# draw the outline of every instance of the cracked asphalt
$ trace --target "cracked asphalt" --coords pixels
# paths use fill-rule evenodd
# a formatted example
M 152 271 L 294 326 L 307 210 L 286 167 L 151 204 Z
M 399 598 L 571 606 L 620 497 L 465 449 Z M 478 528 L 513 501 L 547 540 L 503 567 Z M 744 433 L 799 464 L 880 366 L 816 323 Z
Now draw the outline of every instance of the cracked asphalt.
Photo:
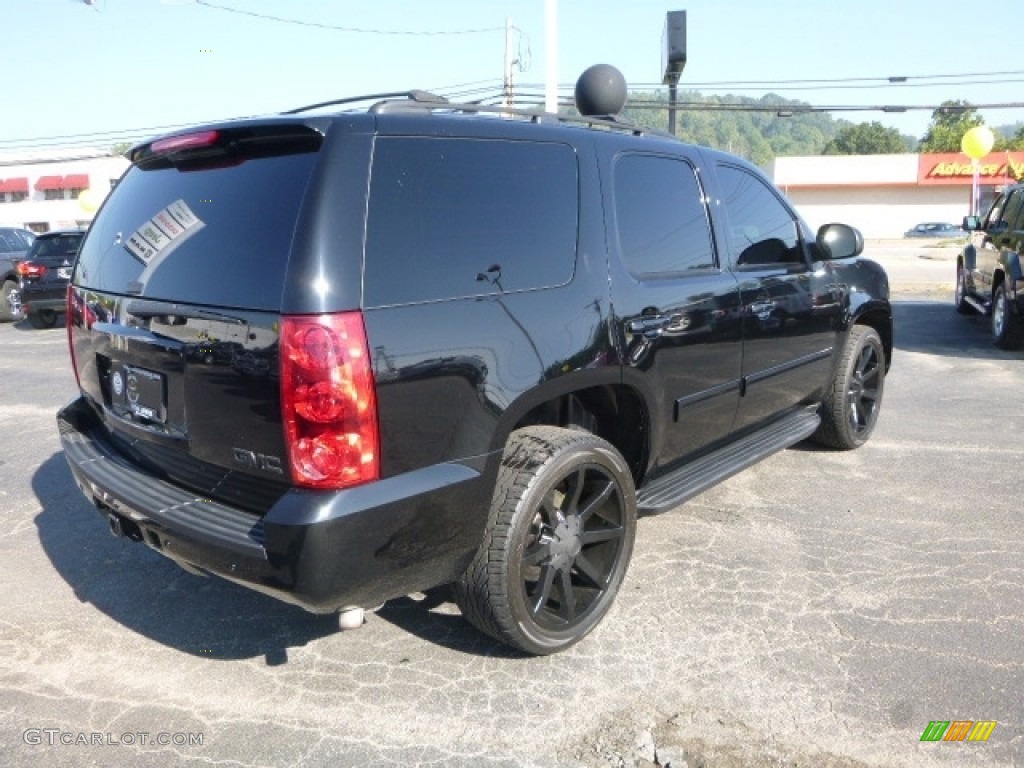
M 142 546 L 115 540 L 73 484 L 59 449 L 53 412 L 75 392 L 62 330 L 35 331 L 25 323 L 0 327 L 0 560 L 4 564 L 0 611 L 0 763 L 6 766 L 620 766 L 1012 766 L 1024 763 L 1024 522 L 1019 498 L 1024 354 L 998 351 L 988 342 L 986 319 L 956 316 L 950 302 L 955 249 L 908 243 L 869 243 L 867 251 L 888 266 L 895 291 L 897 347 L 877 431 L 868 445 L 853 453 L 834 453 L 803 445 L 777 455 L 665 515 L 641 519 L 632 565 L 614 609 L 593 635 L 567 653 L 548 658 L 519 657 L 465 625 L 443 590 L 390 602 L 356 631 L 338 632 L 336 618 L 315 616 L 219 580 L 194 577 Z M 993 720 L 999 723 L 985 743 L 921 743 L 920 736 L 931 720 Z

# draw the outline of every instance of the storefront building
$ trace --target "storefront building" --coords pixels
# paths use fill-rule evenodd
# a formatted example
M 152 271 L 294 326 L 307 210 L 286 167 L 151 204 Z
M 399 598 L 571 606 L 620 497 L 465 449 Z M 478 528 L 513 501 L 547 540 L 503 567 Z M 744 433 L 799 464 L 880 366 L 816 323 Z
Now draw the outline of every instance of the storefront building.
M 835 220 L 856 226 L 869 238 L 901 237 L 905 231 L 922 222 L 947 222 L 958 224 L 971 212 L 973 171 L 972 161 L 963 153 L 848 156 L 778 157 L 769 168 L 769 173 L 777 186 L 784 191 L 813 228 Z M 1024 178 L 1024 152 L 997 152 L 983 158 L 978 166 L 980 209 L 983 214 L 1002 187 Z
M 0 158 L 0 226 L 14 226 L 41 232 L 57 229 L 89 226 L 97 208 L 120 178 L 130 163 L 124 157 L 97 152 L 79 153 L 57 157 L 8 156 Z

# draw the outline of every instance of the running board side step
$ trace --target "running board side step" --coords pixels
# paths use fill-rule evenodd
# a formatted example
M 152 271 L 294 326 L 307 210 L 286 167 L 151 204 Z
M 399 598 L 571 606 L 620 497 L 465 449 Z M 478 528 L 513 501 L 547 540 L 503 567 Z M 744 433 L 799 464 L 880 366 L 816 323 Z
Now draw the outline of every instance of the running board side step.
M 637 496 L 638 513 L 643 514 L 660 513 L 679 505 L 714 485 L 736 474 L 770 455 L 796 444 L 813 434 L 821 422 L 816 407 L 814 410 L 800 410 L 774 422 L 762 429 L 684 465 L 666 475 L 660 477 L 638 489 Z
M 991 309 L 991 303 L 986 303 L 972 295 L 964 295 L 964 301 L 970 305 L 979 313 L 984 315 L 989 313 Z

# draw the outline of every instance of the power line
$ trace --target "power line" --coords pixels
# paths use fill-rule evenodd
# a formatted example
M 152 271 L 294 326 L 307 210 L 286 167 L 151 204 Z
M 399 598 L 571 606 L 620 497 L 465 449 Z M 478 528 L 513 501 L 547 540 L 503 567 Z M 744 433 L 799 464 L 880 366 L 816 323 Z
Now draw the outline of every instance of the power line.
M 463 35 L 504 31 L 504 26 L 472 29 L 432 31 L 400 30 L 389 30 L 351 27 L 312 22 L 249 11 L 222 5 L 204 0 L 195 0 L 195 4 L 204 7 L 275 22 L 339 31 L 349 33 L 404 36 L 432 36 Z
M 1024 82 L 1024 79 L 1000 79 L 998 80 L 962 80 L 937 83 L 910 83 L 906 82 L 892 83 L 863 84 L 853 83 L 823 86 L 819 85 L 782 85 L 778 84 L 771 86 L 773 90 L 784 91 L 821 91 L 896 88 L 932 88 L 971 85 L 985 85 L 1010 84 Z M 659 91 L 663 86 L 659 84 L 641 84 L 635 87 L 649 87 L 657 85 Z M 740 86 L 731 86 L 735 88 L 743 88 Z
M 734 87 L 749 86 L 800 85 L 808 84 L 857 83 L 879 82 L 883 84 L 903 84 L 911 80 L 923 80 L 1013 76 L 1024 75 L 1024 70 L 954 73 L 877 77 L 856 77 L 813 79 L 750 80 L 696 82 L 686 83 L 686 87 L 711 87 L 730 86 Z M 662 86 L 662 83 L 649 83 L 647 84 L 633 84 L 632 87 L 647 86 L 653 85 Z M 1002 82 L 987 80 L 983 82 Z
M 1024 107 L 1024 102 L 969 104 L 965 107 L 915 104 L 870 105 L 786 103 L 771 104 L 735 102 L 688 101 L 677 103 L 677 109 L 687 111 L 737 111 L 794 114 L 866 111 L 870 112 L 895 113 L 945 110 L 949 111 L 1019 109 Z M 56 148 L 68 148 L 140 141 L 159 133 L 188 128 L 197 124 L 225 122 L 236 118 L 204 119 L 175 124 L 127 129 L 15 139 L 0 140 L 0 151 L 12 152 Z M 501 82 L 494 80 L 481 80 L 431 88 L 431 92 L 456 100 L 471 100 L 475 103 L 504 98 Z M 668 102 L 646 99 L 627 102 L 626 109 L 655 110 L 669 109 Z M 543 103 L 543 94 L 522 89 L 517 92 L 517 103 L 531 106 Z M 571 100 L 563 99 L 562 106 L 572 106 Z
M 890 113 L 900 113 L 910 111 L 926 111 L 961 112 L 968 111 L 1024 108 L 1024 102 L 1012 102 L 977 104 L 970 104 L 966 106 L 936 105 L 821 105 L 817 106 L 808 104 L 750 104 L 727 102 L 678 102 L 674 108 L 683 110 L 773 112 L 804 113 L 870 111 Z M 652 101 L 627 102 L 626 109 L 669 109 L 670 105 L 666 102 Z
M 29 137 L 18 139 L 6 139 L 0 140 L 0 145 L 41 140 L 68 139 L 79 139 L 87 137 L 100 137 L 95 140 L 105 140 L 109 138 L 116 138 L 119 134 L 132 135 L 173 129 L 186 126 L 190 123 L 177 123 L 168 125 L 96 132 L 59 135 L 44 137 Z M 210 123 L 221 122 L 232 118 L 220 118 L 204 121 Z

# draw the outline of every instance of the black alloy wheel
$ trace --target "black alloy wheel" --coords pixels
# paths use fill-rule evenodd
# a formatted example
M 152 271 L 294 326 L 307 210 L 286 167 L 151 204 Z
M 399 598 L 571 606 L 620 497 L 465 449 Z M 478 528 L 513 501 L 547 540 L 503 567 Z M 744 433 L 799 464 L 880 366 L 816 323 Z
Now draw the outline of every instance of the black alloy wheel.
M 962 266 L 958 265 L 954 296 L 954 304 L 955 308 L 958 313 L 967 315 L 975 313 L 974 306 L 966 300 L 967 291 L 966 280 L 966 272 Z
M 999 349 L 1012 350 L 1019 348 L 1022 340 L 1021 323 L 1012 306 L 1006 292 L 1004 284 L 1000 284 L 996 289 L 993 295 L 991 317 L 991 331 L 993 342 Z
M 877 421 L 884 388 L 885 368 L 885 351 L 877 331 L 866 325 L 855 325 L 850 331 L 832 384 L 823 400 L 820 412 L 822 422 L 812 439 L 826 446 L 843 450 L 855 448 L 865 443 L 872 433 Z
M 635 537 L 636 511 L 633 481 L 624 460 L 611 445 L 587 432 L 550 427 L 529 427 L 513 433 L 508 444 L 495 493 L 488 536 L 470 567 L 455 587 L 456 600 L 468 620 L 484 632 L 528 653 L 551 654 L 573 645 L 594 628 L 608 611 L 625 576 Z

